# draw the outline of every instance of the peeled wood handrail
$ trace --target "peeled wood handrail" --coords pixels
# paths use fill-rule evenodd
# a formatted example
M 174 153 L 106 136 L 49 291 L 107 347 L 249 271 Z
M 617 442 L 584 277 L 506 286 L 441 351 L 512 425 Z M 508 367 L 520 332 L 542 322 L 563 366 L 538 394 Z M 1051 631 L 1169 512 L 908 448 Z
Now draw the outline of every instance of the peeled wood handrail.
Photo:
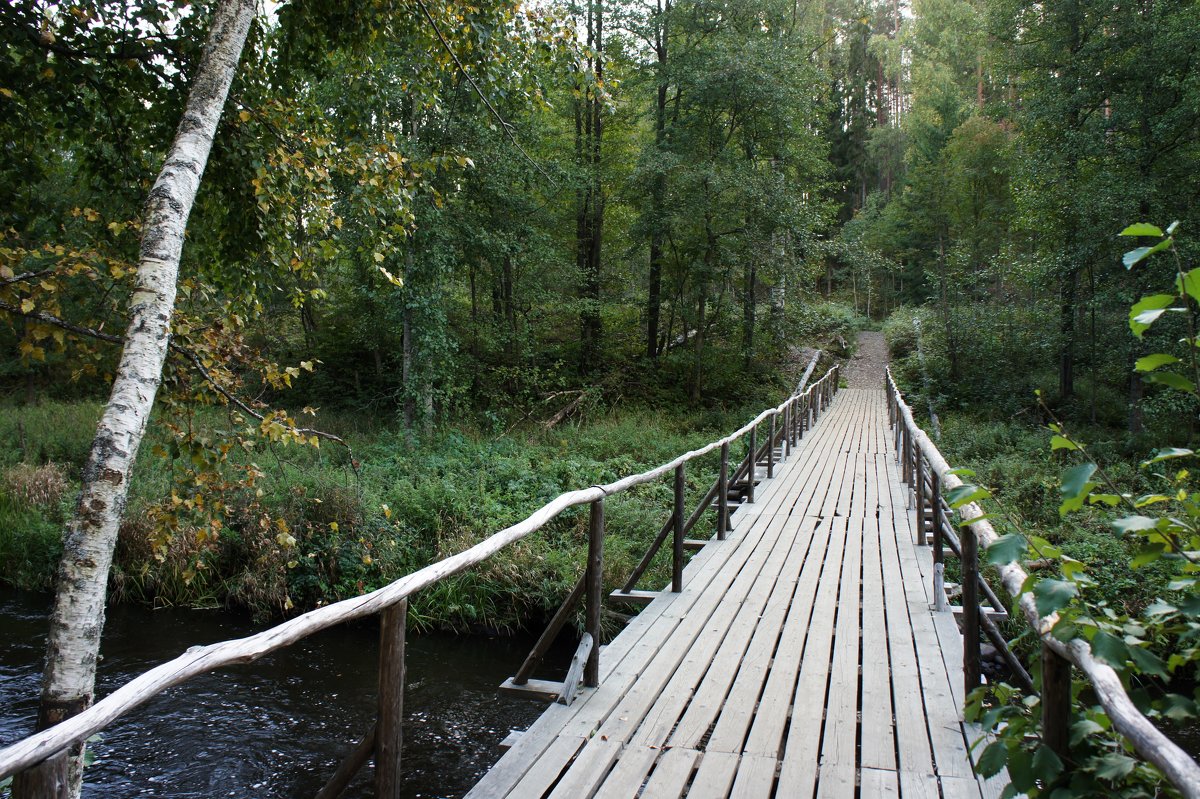
M 1005 589 L 1015 598 L 1033 630 L 1040 638 L 1045 648 L 1079 668 L 1091 683 L 1096 695 L 1118 732 L 1128 739 L 1139 755 L 1159 768 L 1171 783 L 1190 799 L 1200 799 L 1200 765 L 1156 727 L 1138 710 L 1124 689 L 1116 671 L 1093 656 L 1089 644 L 1081 637 L 1064 643 L 1052 636 L 1051 631 L 1057 620 L 1057 612 L 1042 618 L 1037 611 L 1033 594 L 1022 590 L 1028 575 L 1018 562 L 997 566 Z M 888 388 L 905 429 L 948 490 L 962 485 L 963 481 L 950 472 L 950 467 L 936 446 L 916 423 L 889 369 L 887 375 Z M 984 549 L 999 537 L 977 503 L 971 502 L 957 509 L 959 516 Z
M 795 394 L 775 408 L 769 408 L 732 434 L 647 471 L 606 484 L 561 494 L 522 521 L 496 533 L 464 551 L 423 568 L 370 593 L 318 608 L 251 636 L 188 649 L 185 653 L 141 674 L 83 712 L 0 750 L 0 779 L 11 776 L 81 742 L 156 695 L 194 677 L 227 666 L 248 663 L 329 627 L 378 613 L 406 599 L 415 592 L 485 560 L 504 547 L 528 536 L 569 508 L 589 504 L 637 486 L 652 482 L 685 464 L 737 440 L 764 421 L 780 413 L 797 398 Z M 837 379 L 838 369 L 835 365 L 805 393 L 824 389 L 828 381 Z

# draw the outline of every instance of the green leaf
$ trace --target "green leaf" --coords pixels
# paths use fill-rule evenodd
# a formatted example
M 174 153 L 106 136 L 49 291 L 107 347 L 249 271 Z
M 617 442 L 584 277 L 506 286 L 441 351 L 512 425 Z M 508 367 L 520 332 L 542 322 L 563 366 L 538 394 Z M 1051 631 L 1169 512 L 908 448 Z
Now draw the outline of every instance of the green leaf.
M 1053 435 L 1051 441 L 1051 447 L 1052 451 L 1060 449 L 1073 450 L 1079 449 L 1078 445 L 1069 439 L 1059 435 Z
M 1017 561 L 1023 556 L 1027 549 L 1027 541 L 1023 535 L 1014 533 L 1003 535 L 989 545 L 986 550 L 986 562 L 994 565 L 1003 565 Z
M 1071 745 L 1074 746 L 1091 736 L 1104 732 L 1104 728 L 1094 721 L 1085 718 L 1077 721 L 1071 725 L 1070 740 Z
M 965 484 L 948 490 L 944 495 L 948 505 L 952 508 L 956 509 L 972 502 L 988 498 L 992 495 L 985 489 L 979 486 L 969 484 Z
M 1055 579 L 1042 579 L 1033 588 L 1036 607 L 1039 615 L 1044 617 L 1066 606 L 1078 593 L 1078 588 L 1074 583 Z
M 1149 651 L 1141 647 L 1129 647 L 1129 657 L 1140 672 L 1154 676 L 1164 680 L 1170 679 L 1165 666 L 1159 658 Z
M 1130 327 L 1135 336 L 1140 338 L 1144 332 L 1176 299 L 1175 295 L 1161 294 L 1145 296 L 1132 306 L 1129 313 Z
M 1090 504 L 1104 504 L 1110 507 L 1116 507 L 1122 500 L 1121 496 L 1113 494 L 1092 494 L 1089 498 Z
M 1115 753 L 1111 753 L 1102 757 L 1096 758 L 1093 764 L 1097 776 L 1102 779 L 1113 780 L 1119 780 L 1131 773 L 1136 763 L 1134 759 Z
M 1161 237 L 1164 235 L 1162 230 L 1156 226 L 1148 223 L 1135 223 L 1125 228 L 1119 235 L 1122 236 L 1148 236 Z
M 1150 372 L 1162 366 L 1170 364 L 1178 363 L 1179 359 L 1168 354 L 1160 353 L 1156 353 L 1139 358 L 1135 363 L 1135 371 L 1144 372 Z
M 1175 282 L 1178 294 L 1185 293 L 1195 299 L 1200 300 L 1200 268 L 1195 268 L 1183 274 L 1182 279 L 1178 276 Z
M 1155 529 L 1157 520 L 1153 518 L 1139 515 L 1133 515 L 1119 519 L 1112 522 L 1112 526 L 1123 534 L 1140 531 L 1150 530 Z
M 1086 490 L 1086 485 L 1098 467 L 1092 463 L 1087 463 L 1072 468 L 1063 473 L 1060 491 L 1066 497 L 1072 497 L 1077 496 Z
M 1097 469 L 1096 464 L 1089 463 L 1073 467 L 1063 473 L 1060 491 L 1065 499 L 1059 508 L 1059 514 L 1065 516 L 1068 512 L 1080 510 L 1089 492 L 1098 485 L 1088 480 Z
M 1061 760 L 1049 746 L 1042 744 L 1038 749 L 1034 756 L 1032 765 L 1034 774 L 1044 783 L 1048 783 L 1054 780 L 1062 771 L 1064 766 Z
M 1155 449 L 1151 458 L 1141 464 L 1143 467 L 1169 459 L 1184 457 L 1194 455 L 1194 451 L 1190 449 L 1169 447 Z
M 1152 247 L 1139 247 L 1123 254 L 1122 261 L 1126 269 L 1130 269 L 1139 262 L 1148 256 L 1151 251 Z
M 974 477 L 976 473 L 974 470 L 967 468 L 957 468 L 946 471 L 946 475 L 955 475 L 961 478 L 970 477 Z
M 998 774 L 1004 767 L 1008 758 L 1008 751 L 1006 746 L 998 741 L 994 741 L 985 748 L 977 763 L 977 773 L 986 778 Z
M 1181 375 L 1168 372 L 1159 372 L 1147 375 L 1142 379 L 1146 382 L 1162 384 L 1175 389 L 1190 393 L 1195 393 L 1196 387 L 1191 381 Z
M 1123 640 L 1109 633 L 1102 631 L 1097 631 L 1090 642 L 1093 655 L 1113 668 L 1119 670 L 1124 670 L 1126 662 L 1129 656 L 1129 649 Z

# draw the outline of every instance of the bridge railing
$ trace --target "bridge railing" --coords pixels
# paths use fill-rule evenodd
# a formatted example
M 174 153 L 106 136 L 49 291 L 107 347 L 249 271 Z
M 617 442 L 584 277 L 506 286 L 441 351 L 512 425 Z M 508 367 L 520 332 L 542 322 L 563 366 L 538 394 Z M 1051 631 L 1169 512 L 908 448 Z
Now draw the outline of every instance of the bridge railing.
M 1042 740 L 1062 757 L 1068 752 L 1071 699 L 1071 666 L 1079 669 L 1091 684 L 1094 693 L 1116 728 L 1142 757 L 1155 765 L 1186 798 L 1200 799 L 1200 765 L 1161 731 L 1135 707 L 1115 670 L 1095 658 L 1087 641 L 1083 637 L 1061 642 L 1051 632 L 1058 619 L 1056 612 L 1044 617 L 1038 613 L 1032 593 L 1024 589 L 1028 574 L 1019 562 L 997 566 L 1001 583 L 1041 642 L 1041 679 Z M 981 586 L 999 611 L 1001 603 L 979 576 L 978 552 L 999 538 L 977 503 L 968 503 L 958 508 L 959 524 L 951 523 L 952 512 L 943 499 L 943 493 L 964 484 L 917 422 L 889 370 L 885 379 L 890 421 L 895 429 L 897 455 L 905 481 L 916 496 L 918 543 L 926 544 L 927 532 L 932 532 L 935 561 L 942 563 L 942 545 L 949 545 L 961 558 L 965 688 L 968 693 L 980 684 L 980 628 L 995 642 L 998 631 L 986 612 L 981 612 L 978 590 Z M 1034 688 L 1027 672 L 1021 667 L 1016 677 L 1029 691 Z M 955 525 L 962 530 L 961 541 L 954 534 Z M 935 581 L 942 572 L 935 566 Z M 943 586 L 935 585 L 938 597 Z
M 731 515 L 730 498 L 753 503 L 759 476 L 773 477 L 777 449 L 783 457 L 790 456 L 792 448 L 827 405 L 837 387 L 837 366 L 819 388 L 807 392 L 806 385 L 821 355 L 817 349 L 792 395 L 769 420 L 769 433 L 760 446 L 757 426 L 749 428 L 745 456 L 730 473 L 730 442 L 721 443 L 719 474 L 695 508 L 688 514 L 684 499 L 685 465 L 679 463 L 674 472 L 674 497 L 673 510 L 622 587 L 609 594 L 611 600 L 625 604 L 647 604 L 659 596 L 659 591 L 639 591 L 636 587 L 670 535 L 672 575 L 670 591 L 676 593 L 683 591 L 684 550 L 701 548 L 707 540 L 687 538 L 708 509 L 716 510 L 715 539 L 725 540 Z M 533 674 L 565 625 L 574 615 L 587 589 L 590 571 L 586 569 L 557 611 L 514 676 L 502 684 L 501 690 L 538 699 L 571 703 L 579 683 L 577 671 L 589 658 L 599 632 L 590 630 L 582 637 L 565 679 L 561 683 L 531 679 Z M 592 523 L 588 537 L 604 536 Z M 765 472 L 759 470 L 765 462 Z
M 586 638 L 593 642 L 582 656 L 578 653 L 571 674 L 581 676 L 584 685 L 596 686 L 599 678 L 601 587 L 604 535 L 604 501 L 608 497 L 672 474 L 675 478 L 677 503 L 671 527 L 680 541 L 680 478 L 687 463 L 719 449 L 727 459 L 730 445 L 749 435 L 751 452 L 757 452 L 756 437 L 761 425 L 770 425 L 769 441 L 777 441 L 781 430 L 795 430 L 810 423 L 831 402 L 838 387 L 839 369 L 836 365 L 810 387 L 793 393 L 777 407 L 769 408 L 735 432 L 647 471 L 606 484 L 561 494 L 522 521 L 496 533 L 468 549 L 409 574 L 373 592 L 318 608 L 251 636 L 188 649 L 185 653 L 136 677 L 81 713 L 0 750 L 0 781 L 52 758 L 63 758 L 90 737 L 155 696 L 200 675 L 232 665 L 249 663 L 335 625 L 379 613 L 381 624 L 379 695 L 376 721 L 317 797 L 327 799 L 337 796 L 366 761 L 374 754 L 376 795 L 398 797 L 407 600 L 412 594 L 484 561 L 503 548 L 532 534 L 571 507 L 590 505 L 589 548 L 582 588 L 586 603 Z

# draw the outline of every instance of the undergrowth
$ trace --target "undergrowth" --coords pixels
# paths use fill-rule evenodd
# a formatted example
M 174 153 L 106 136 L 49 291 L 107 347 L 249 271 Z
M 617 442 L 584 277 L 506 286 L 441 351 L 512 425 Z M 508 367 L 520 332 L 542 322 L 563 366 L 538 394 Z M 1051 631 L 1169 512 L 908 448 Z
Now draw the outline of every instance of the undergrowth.
M 595 412 L 584 422 L 566 422 L 548 431 L 536 424 L 498 437 L 467 426 L 449 429 L 429 441 L 414 445 L 401 429 L 340 423 L 354 449 L 357 472 L 344 450 L 326 444 L 317 449 L 269 445 L 231 455 L 233 468 L 256 467 L 262 475 L 250 486 L 236 484 L 222 493 L 224 525 L 216 531 L 189 524 L 185 512 L 167 536 L 161 532 L 160 516 L 190 466 L 186 453 L 170 453 L 170 439 L 153 420 L 139 457 L 110 582 L 111 599 L 161 605 L 241 607 L 262 618 L 285 615 L 367 592 L 469 546 L 522 519 L 562 492 L 607 482 L 650 468 L 735 429 L 776 398 L 760 398 L 739 408 L 710 407 L 687 411 L 640 407 Z M 67 518 L 99 410 L 95 403 L 47 403 L 6 408 L 0 419 L 0 580 L 25 588 L 50 588 Z M 420 628 L 506 631 L 539 621 L 551 613 L 582 572 L 587 546 L 587 507 L 573 509 L 478 566 L 411 597 L 411 623 Z M 671 512 L 670 477 L 606 500 L 605 590 L 621 585 Z M 690 512 L 715 477 L 719 462 L 715 454 L 688 468 L 687 497 Z M 225 411 L 211 407 L 189 421 L 199 429 L 219 432 L 231 424 Z M 665 547 L 640 585 L 659 586 L 670 580 L 669 547 Z M 54 496 L 31 497 L 31 476 L 41 473 Z M 711 512 L 698 523 L 696 536 L 715 525 Z

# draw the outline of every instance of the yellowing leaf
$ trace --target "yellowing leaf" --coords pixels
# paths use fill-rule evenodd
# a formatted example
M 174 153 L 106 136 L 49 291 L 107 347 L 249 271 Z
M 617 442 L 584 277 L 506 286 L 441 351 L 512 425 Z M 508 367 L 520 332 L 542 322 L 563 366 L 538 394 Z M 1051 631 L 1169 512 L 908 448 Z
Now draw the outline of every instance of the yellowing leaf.
M 242 110 L 239 114 L 239 119 L 243 122 L 247 122 L 251 119 L 251 115 L 247 110 Z
M 27 298 L 22 301 L 20 306 L 22 313 L 30 313 L 35 309 L 35 304 L 33 300 Z
M 339 532 L 339 526 L 337 522 L 329 522 L 329 528 L 334 532 Z
M 0 94 L 12 100 L 15 97 L 14 92 L 8 89 L 4 88 L 0 88 Z
M 377 268 L 392 285 L 399 287 L 403 287 L 403 280 L 395 276 L 382 266 L 377 266 Z
M 385 256 L 379 252 L 375 252 L 373 255 L 374 260 L 378 263 L 382 263 L 385 259 Z

